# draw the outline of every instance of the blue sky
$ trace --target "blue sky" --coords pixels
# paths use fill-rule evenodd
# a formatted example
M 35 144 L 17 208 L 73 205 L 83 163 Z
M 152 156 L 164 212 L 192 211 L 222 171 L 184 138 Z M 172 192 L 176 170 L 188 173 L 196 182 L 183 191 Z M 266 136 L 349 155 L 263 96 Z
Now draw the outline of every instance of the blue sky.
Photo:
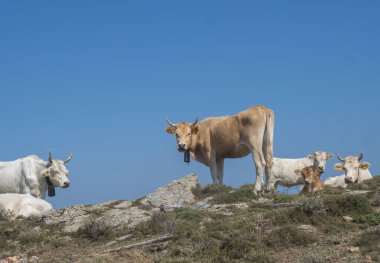
M 379 142 L 380 56 L 380 3 L 376 1 L 95 1 L 2 1 L 0 5 L 0 113 L 1 119 L 0 160 L 7 161 L 34 154 L 47 159 L 46 148 L 51 148 L 54 158 L 63 159 L 72 151 L 74 158 L 67 166 L 70 171 L 71 186 L 48 200 L 56 208 L 77 204 L 95 203 L 107 200 L 137 198 L 172 180 L 193 172 L 198 174 L 202 184 L 211 183 L 211 177 L 208 168 L 194 161 L 189 165 L 183 164 L 183 156 L 176 151 L 174 138 L 165 133 L 165 115 L 175 122 L 236 113 L 255 104 L 267 105 L 274 110 L 276 118 L 274 152 L 277 157 L 303 157 L 317 150 L 324 150 L 342 155 L 359 154 L 360 148 L 364 148 L 365 160 L 371 162 L 373 174 L 380 174 Z M 250 156 L 243 159 L 227 160 L 225 164 L 225 183 L 234 186 L 255 182 L 254 169 Z M 331 168 L 337 159 L 330 160 L 324 177 L 340 174 Z

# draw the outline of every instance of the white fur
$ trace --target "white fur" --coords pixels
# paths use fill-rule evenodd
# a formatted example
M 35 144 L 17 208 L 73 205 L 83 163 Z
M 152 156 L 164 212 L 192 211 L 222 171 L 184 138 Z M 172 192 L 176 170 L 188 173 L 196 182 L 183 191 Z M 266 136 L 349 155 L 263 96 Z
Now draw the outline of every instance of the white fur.
M 28 194 L 22 194 L 9 193 L 5 194 L 0 194 L 0 208 L 5 210 L 9 212 L 14 217 L 21 216 L 25 217 L 29 217 L 33 216 L 38 217 L 45 215 L 52 210 L 51 204 L 41 199 L 32 196 Z
M 297 175 L 295 172 L 296 169 L 302 170 L 303 168 L 313 166 L 317 168 L 319 167 L 323 169 L 325 168 L 327 160 L 332 157 L 332 154 L 327 154 L 326 152 L 318 151 L 311 155 L 304 158 L 293 159 L 273 158 L 273 164 L 272 171 L 273 179 L 270 183 L 277 187 L 277 185 L 280 185 L 288 187 L 292 187 L 292 186 L 304 184 L 303 175 Z
M 69 183 L 67 176 L 68 172 L 65 167 L 63 161 L 57 160 L 53 160 L 51 166 L 47 169 L 48 163 L 37 156 L 33 155 L 13 161 L 7 162 L 0 162 L 0 193 L 10 193 L 29 194 L 35 197 L 44 199 L 48 187 L 45 176 L 49 176 L 54 186 L 61 187 L 65 187 L 65 183 Z M 44 174 L 47 170 L 49 173 Z

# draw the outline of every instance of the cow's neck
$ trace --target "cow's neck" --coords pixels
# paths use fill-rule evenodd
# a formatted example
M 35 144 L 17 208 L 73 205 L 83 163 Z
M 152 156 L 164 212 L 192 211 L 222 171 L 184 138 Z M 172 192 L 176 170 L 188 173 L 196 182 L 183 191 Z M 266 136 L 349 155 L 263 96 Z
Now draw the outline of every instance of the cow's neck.
M 373 177 L 372 176 L 368 169 L 363 170 L 359 169 L 358 182 L 358 183 L 362 183 L 361 182 L 369 179 Z
M 47 190 L 48 190 L 48 185 L 46 181 L 46 178 L 40 175 L 41 171 L 46 168 L 47 164 L 47 162 L 44 162 L 40 164 L 37 170 L 37 176 L 39 184 L 39 192 L 40 198 L 45 198 Z

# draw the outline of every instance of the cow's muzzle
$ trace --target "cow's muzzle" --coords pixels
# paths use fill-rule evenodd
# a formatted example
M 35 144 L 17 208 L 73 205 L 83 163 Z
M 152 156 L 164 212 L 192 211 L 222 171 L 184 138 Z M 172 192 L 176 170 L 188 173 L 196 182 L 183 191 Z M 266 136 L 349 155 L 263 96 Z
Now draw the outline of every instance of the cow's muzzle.
M 184 152 L 188 149 L 186 149 L 186 145 L 184 144 L 178 144 L 178 148 L 177 148 L 179 152 Z

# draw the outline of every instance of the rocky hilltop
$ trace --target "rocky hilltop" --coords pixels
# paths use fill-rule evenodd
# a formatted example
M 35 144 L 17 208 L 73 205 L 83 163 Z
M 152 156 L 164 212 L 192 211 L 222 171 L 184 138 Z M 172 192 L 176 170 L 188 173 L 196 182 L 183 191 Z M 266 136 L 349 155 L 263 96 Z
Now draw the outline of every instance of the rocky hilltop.
M 255 196 L 253 185 L 244 185 L 236 189 L 226 186 L 199 186 L 197 175 L 192 174 L 174 181 L 139 199 L 130 201 L 125 200 L 109 201 L 102 204 L 73 206 L 54 211 L 44 218 L 25 219 L 21 218 L 14 221 L 0 220 L 0 262 L 153 262 L 317 262 L 380 262 L 380 176 L 363 184 L 353 185 L 348 189 L 337 189 L 323 192 L 316 196 L 305 197 L 300 195 L 270 194 L 260 197 Z

